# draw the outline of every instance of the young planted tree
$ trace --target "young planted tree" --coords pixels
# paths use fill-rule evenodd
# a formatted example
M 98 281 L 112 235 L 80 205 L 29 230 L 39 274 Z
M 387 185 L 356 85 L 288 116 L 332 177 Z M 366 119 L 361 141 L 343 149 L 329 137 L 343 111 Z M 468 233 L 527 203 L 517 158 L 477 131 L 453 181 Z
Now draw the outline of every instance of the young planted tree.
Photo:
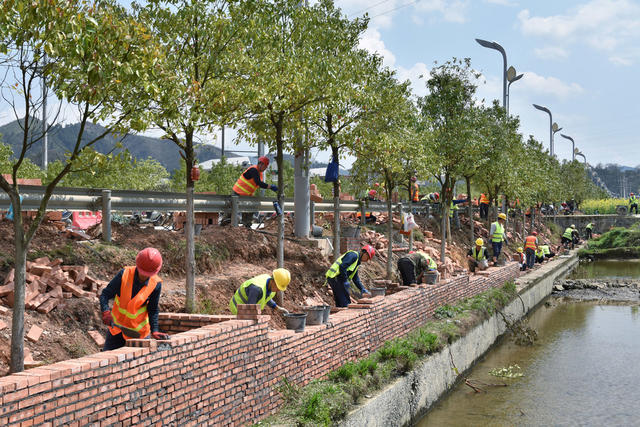
M 165 0 L 149 0 L 145 6 L 134 4 L 137 18 L 149 26 L 156 40 L 163 47 L 162 58 L 155 64 L 158 75 L 157 85 L 159 90 L 153 101 L 152 116 L 153 123 L 165 133 L 164 137 L 177 145 L 185 162 L 186 200 L 186 297 L 185 310 L 192 313 L 195 309 L 195 246 L 194 223 L 194 182 L 190 171 L 197 164 L 195 150 L 198 136 L 214 130 L 217 126 L 230 123 L 231 113 L 237 110 L 243 87 L 237 76 L 244 68 L 246 58 L 242 41 L 246 33 L 254 30 L 252 23 L 253 1 Z
M 0 40 L 6 41 L 1 50 L 7 59 L 2 65 L 13 71 L 15 82 L 3 91 L 3 98 L 13 106 L 22 105 L 25 111 L 24 117 L 17 116 L 23 130 L 23 140 L 20 148 L 11 159 L 11 181 L 0 177 L 0 186 L 9 196 L 14 211 L 15 255 L 14 299 L 10 368 L 12 372 L 23 371 L 24 306 L 26 254 L 31 241 L 44 217 L 48 202 L 56 186 L 70 173 L 82 166 L 78 163 L 83 152 L 109 133 L 125 133 L 131 129 L 143 130 L 145 123 L 147 93 L 154 93 L 154 83 L 150 75 L 157 51 L 145 29 L 128 16 L 124 9 L 104 0 L 90 5 L 80 0 L 47 0 L 37 1 L 7 0 L 3 4 L 3 17 L 0 21 Z M 35 218 L 29 223 L 23 222 L 18 179 L 22 172 L 27 153 L 42 135 L 32 128 L 32 112 L 42 100 L 37 95 L 40 89 L 36 84 L 37 76 L 45 76 L 52 92 L 61 100 L 76 107 L 80 123 L 75 143 L 61 169 L 51 176 L 45 187 Z M 90 121 L 100 121 L 105 127 L 105 132 L 91 139 L 84 138 L 84 129 Z M 45 53 L 49 61 L 42 61 Z
M 421 119 L 418 126 L 419 134 L 428 136 L 428 142 L 432 147 L 432 156 L 431 161 L 435 168 L 434 175 L 441 185 L 440 197 L 442 209 L 442 229 L 441 262 L 445 261 L 447 219 L 449 210 L 449 206 L 453 198 L 453 188 L 457 177 L 461 176 L 465 165 L 465 155 L 474 138 L 472 106 L 476 87 L 473 82 L 480 75 L 472 69 L 469 59 L 459 60 L 455 58 L 442 65 L 435 67 L 431 70 L 430 77 L 426 84 L 430 94 L 418 99 Z

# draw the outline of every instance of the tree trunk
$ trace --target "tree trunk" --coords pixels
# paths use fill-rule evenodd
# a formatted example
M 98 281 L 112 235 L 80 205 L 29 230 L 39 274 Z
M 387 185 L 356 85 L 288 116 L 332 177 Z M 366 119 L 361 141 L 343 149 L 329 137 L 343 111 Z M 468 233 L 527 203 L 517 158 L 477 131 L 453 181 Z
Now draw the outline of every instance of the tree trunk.
M 284 268 L 284 235 L 285 231 L 284 210 L 284 179 L 283 156 L 282 129 L 282 120 L 276 131 L 276 138 L 277 148 L 276 157 L 278 168 L 278 201 L 284 213 L 278 217 L 277 255 L 277 268 Z M 283 291 L 278 291 L 276 295 L 276 303 L 282 307 L 283 302 Z
M 412 195 L 413 189 L 413 188 L 411 180 L 409 182 L 409 192 L 408 209 L 408 213 L 410 214 L 412 213 L 413 193 Z M 413 251 L 413 230 L 412 228 L 409 232 L 408 241 L 408 245 L 409 251 Z
M 442 232 L 440 261 L 444 265 L 445 260 L 446 244 L 446 239 L 448 235 L 447 229 L 449 205 L 446 204 L 447 198 L 450 196 L 447 196 L 447 188 L 449 180 L 446 175 L 441 190 L 441 197 L 440 199 L 442 204 L 441 207 L 441 228 Z
M 14 301 L 12 317 L 11 353 L 10 368 L 11 373 L 20 372 L 24 370 L 24 326 L 25 296 L 26 259 L 27 249 L 24 239 L 24 232 L 22 222 L 22 212 L 21 207 L 14 207 L 15 257 L 14 296 Z
M 387 193 L 387 200 L 388 224 L 388 238 L 389 244 L 387 250 L 386 280 L 392 280 L 393 276 L 392 262 L 393 246 L 393 232 L 392 201 L 391 194 L 390 185 L 387 181 L 388 188 Z
M 341 256 L 340 249 L 340 213 L 339 209 L 340 199 L 340 184 L 339 180 L 333 183 L 333 200 L 334 204 L 333 209 L 334 214 L 333 237 L 333 260 L 335 261 Z M 338 159 L 338 148 L 333 146 L 332 147 L 332 154 L 334 159 Z
M 186 170 L 186 222 L 185 226 L 186 248 L 186 295 L 185 308 L 186 312 L 191 313 L 195 312 L 196 308 L 195 285 L 195 272 L 196 268 L 195 259 L 195 243 L 194 220 L 194 182 L 191 177 L 191 170 L 195 162 L 195 157 L 193 149 L 193 132 L 186 134 L 186 148 L 185 152 Z
M 470 225 L 470 247 L 473 247 L 475 243 L 474 232 L 473 208 L 473 203 L 472 205 L 471 200 L 470 177 L 465 177 L 466 182 L 467 196 L 468 201 L 469 199 L 468 206 L 468 213 Z

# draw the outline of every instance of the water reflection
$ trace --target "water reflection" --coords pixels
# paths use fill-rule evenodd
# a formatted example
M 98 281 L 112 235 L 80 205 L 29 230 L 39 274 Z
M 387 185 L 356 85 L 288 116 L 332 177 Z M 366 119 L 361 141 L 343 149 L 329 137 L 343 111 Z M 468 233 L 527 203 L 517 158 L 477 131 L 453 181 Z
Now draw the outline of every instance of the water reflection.
M 568 278 L 570 279 L 591 278 L 631 278 L 640 279 L 640 260 L 598 260 L 591 262 L 581 262 Z
M 509 387 L 485 387 L 487 393 L 476 393 L 462 383 L 452 393 L 436 405 L 425 418 L 418 423 L 419 427 L 434 426 L 489 425 L 493 426 L 530 425 L 637 425 L 640 415 L 636 392 L 640 383 L 640 372 L 636 362 L 640 357 L 640 320 L 637 307 L 606 305 L 597 305 L 590 303 L 568 303 L 538 309 L 530 317 L 530 325 L 538 331 L 539 339 L 534 347 L 520 347 L 506 340 L 496 347 L 473 370 L 467 377 L 487 383 L 497 383 L 504 380 L 487 374 L 492 369 L 518 364 L 525 376 L 517 379 L 504 379 Z

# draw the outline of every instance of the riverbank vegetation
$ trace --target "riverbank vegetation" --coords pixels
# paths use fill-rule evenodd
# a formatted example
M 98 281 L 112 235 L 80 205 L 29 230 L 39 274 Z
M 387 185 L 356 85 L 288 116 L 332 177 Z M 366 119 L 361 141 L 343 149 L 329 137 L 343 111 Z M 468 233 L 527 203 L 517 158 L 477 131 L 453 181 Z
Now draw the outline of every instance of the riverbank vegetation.
M 616 227 L 597 238 L 590 240 L 587 247 L 581 249 L 578 253 L 581 258 L 601 259 L 606 258 L 635 258 L 640 256 L 640 229 L 637 225 L 629 228 Z
M 355 405 L 395 379 L 412 370 L 419 361 L 429 355 L 437 352 L 467 333 L 471 328 L 495 313 L 515 298 L 517 294 L 515 283 L 508 282 L 500 288 L 493 288 L 470 298 L 463 299 L 452 305 L 445 305 L 436 309 L 433 320 L 405 336 L 389 341 L 366 358 L 356 361 L 349 361 L 339 368 L 329 373 L 326 378 L 315 380 L 303 387 L 290 383 L 285 376 L 281 381 L 279 391 L 285 403 L 277 414 L 256 425 L 286 424 L 305 425 L 330 425 L 343 418 Z

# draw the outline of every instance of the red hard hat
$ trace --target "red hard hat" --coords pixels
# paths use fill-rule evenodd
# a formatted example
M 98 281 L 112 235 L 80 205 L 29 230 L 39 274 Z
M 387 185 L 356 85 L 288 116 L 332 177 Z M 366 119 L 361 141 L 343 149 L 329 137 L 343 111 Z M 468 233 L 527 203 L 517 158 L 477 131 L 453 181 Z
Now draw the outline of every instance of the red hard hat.
M 439 194 L 440 193 L 436 192 L 434 194 L 436 198 L 439 198 Z
M 537 236 L 538 234 L 538 232 L 537 231 L 533 231 L 532 234 L 533 236 Z
M 411 177 L 411 181 L 414 182 L 418 181 L 417 180 L 417 178 L 418 177 L 415 176 Z
M 372 190 L 374 189 L 370 190 L 368 194 L 371 196 L 375 196 L 377 194 L 376 190 Z
M 374 187 L 379 187 L 380 185 L 380 184 L 376 182 L 374 185 Z
M 270 162 L 268 157 L 264 156 L 260 156 L 258 159 L 259 164 L 260 163 L 263 163 L 265 166 L 266 167 L 268 166 Z
M 159 251 L 155 248 L 148 247 L 142 250 L 137 254 L 136 261 L 136 265 L 138 272 L 146 276 L 153 276 L 157 274 L 160 270 L 163 262 L 162 257 Z
M 375 254 L 375 249 L 370 245 L 365 245 L 362 247 L 362 251 L 366 251 L 369 256 L 370 259 L 372 259 Z
M 631 197 L 633 195 L 635 194 L 632 192 L 630 192 Z

